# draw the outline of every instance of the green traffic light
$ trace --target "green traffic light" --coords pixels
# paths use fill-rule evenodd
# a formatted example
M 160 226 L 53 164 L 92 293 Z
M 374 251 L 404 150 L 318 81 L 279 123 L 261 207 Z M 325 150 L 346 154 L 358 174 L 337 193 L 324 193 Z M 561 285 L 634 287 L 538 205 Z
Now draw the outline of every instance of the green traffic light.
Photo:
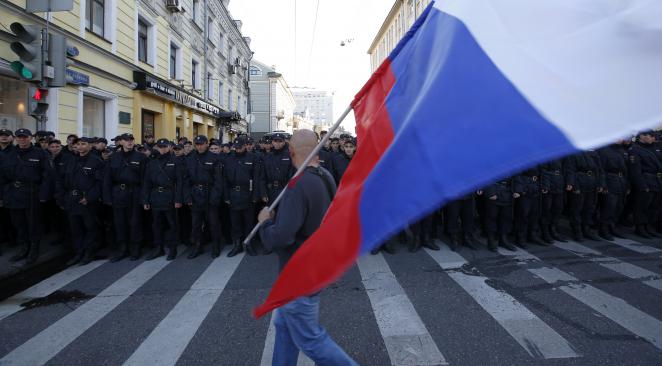
M 21 75 L 26 79 L 32 79 L 33 77 L 33 73 L 28 68 L 24 67 L 23 68 L 21 72 Z
M 25 67 L 23 63 L 19 61 L 12 61 L 10 65 L 11 69 L 25 79 L 32 79 L 33 75 L 32 71 Z

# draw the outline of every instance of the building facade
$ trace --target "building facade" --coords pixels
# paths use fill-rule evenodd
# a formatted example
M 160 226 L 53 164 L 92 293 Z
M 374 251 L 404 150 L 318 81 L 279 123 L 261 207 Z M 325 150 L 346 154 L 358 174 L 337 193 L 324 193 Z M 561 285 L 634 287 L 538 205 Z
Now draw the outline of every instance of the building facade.
M 261 138 L 264 134 L 276 131 L 283 131 L 291 133 L 296 129 L 295 116 L 294 117 L 295 102 L 294 97 L 285 79 L 282 74 L 276 72 L 274 68 L 256 60 L 253 60 L 250 67 L 251 113 L 254 119 L 251 128 L 251 136 L 255 138 Z
M 296 108 L 295 112 L 299 115 L 308 117 L 312 120 L 313 125 L 327 127 L 333 124 L 333 94 L 327 91 L 310 88 L 293 88 L 293 93 L 296 103 Z
M 415 21 L 422 13 L 429 4 L 431 0 L 395 0 L 393 5 L 387 16 L 374 39 L 368 51 L 370 58 L 372 73 L 376 70 L 396 46 Z
M 28 83 L 20 80 L 8 65 L 18 57 L 8 48 L 15 35 L 5 31 L 12 22 L 45 26 L 45 13 L 30 14 L 25 11 L 25 0 L 0 1 L 0 18 L 5 30 L 0 30 L 0 126 L 12 129 L 21 127 L 49 129 L 62 139 L 69 134 L 109 137 L 131 131 L 139 141 L 145 133 L 172 139 L 184 136 L 191 138 L 199 133 L 228 140 L 247 129 L 246 119 L 248 98 L 248 65 L 252 56 L 249 39 L 241 34 L 241 22 L 233 19 L 227 10 L 228 0 L 74 0 L 73 10 L 51 13 L 49 31 L 65 35 L 69 48 L 77 51 L 70 54 L 66 87 L 50 89 L 48 116 L 45 126 L 38 126 L 25 110 Z

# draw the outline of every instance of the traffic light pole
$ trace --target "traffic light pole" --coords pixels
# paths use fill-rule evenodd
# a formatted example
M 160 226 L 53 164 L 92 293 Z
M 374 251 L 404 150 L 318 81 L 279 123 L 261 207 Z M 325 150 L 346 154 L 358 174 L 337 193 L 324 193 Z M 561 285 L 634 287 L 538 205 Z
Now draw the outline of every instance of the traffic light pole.
M 49 40 L 50 10 L 50 0 L 49 2 L 49 8 L 46 14 L 46 27 L 41 29 L 42 37 L 42 46 L 41 50 L 42 54 L 42 75 L 44 76 L 40 82 L 40 87 L 45 89 L 49 87 L 47 79 L 48 75 L 47 69 L 48 61 Z M 45 130 L 48 119 L 47 115 L 43 115 L 35 118 L 37 123 L 37 130 Z

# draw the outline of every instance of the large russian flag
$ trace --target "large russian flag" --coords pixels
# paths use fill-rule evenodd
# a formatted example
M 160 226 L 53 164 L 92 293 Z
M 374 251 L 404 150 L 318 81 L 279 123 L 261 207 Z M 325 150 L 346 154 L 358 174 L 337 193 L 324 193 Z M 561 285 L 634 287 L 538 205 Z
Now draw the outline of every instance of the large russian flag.
M 343 274 L 357 258 L 446 202 L 530 166 L 584 149 L 600 146 L 631 133 L 661 124 L 662 118 L 662 0 L 565 0 L 543 1 L 517 0 L 434 0 L 356 97 L 352 105 L 355 111 L 359 149 L 344 177 L 337 194 L 320 228 L 297 252 L 280 275 L 265 303 L 254 310 L 257 317 L 298 297 L 319 291 Z

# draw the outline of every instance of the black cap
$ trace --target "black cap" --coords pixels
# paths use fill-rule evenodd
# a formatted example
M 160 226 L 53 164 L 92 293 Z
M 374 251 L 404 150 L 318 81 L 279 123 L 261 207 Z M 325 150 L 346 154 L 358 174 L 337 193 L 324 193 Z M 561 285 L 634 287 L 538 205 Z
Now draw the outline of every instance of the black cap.
M 236 138 L 233 143 L 233 147 L 238 148 L 242 147 L 247 144 L 247 140 L 245 137 L 241 136 L 241 137 Z
M 639 135 L 654 135 L 654 131 L 649 129 L 650 130 L 644 130 L 640 132 L 639 131 Z
M 21 136 L 27 136 L 31 137 L 32 135 L 31 131 L 27 129 L 23 128 L 19 128 L 21 129 L 17 129 L 14 133 L 14 135 L 18 137 Z
M 57 139 L 53 139 L 49 141 L 49 145 L 52 144 L 60 144 L 61 146 L 61 141 Z
M 122 134 L 116 138 L 116 141 L 125 140 L 123 141 L 135 140 L 133 134 L 129 133 L 125 133 L 123 134 Z
M 204 144 L 208 142 L 208 138 L 207 137 L 203 135 L 200 135 L 195 137 L 194 142 L 196 144 Z
M 351 135 L 344 133 L 340 135 L 341 140 L 342 139 L 345 138 L 351 138 Z
M 103 138 L 97 138 L 96 141 L 98 143 L 103 143 L 108 144 L 108 140 L 107 139 L 102 137 Z
M 339 138 L 337 137 L 333 137 L 329 138 L 329 141 L 339 141 Z
M 97 140 L 95 138 L 89 137 L 81 137 L 76 141 L 80 142 L 93 143 Z
M 181 150 L 183 149 L 183 145 L 181 144 L 175 144 L 173 147 L 174 150 Z
M 0 130 L 0 135 L 13 136 L 13 132 L 12 131 L 8 129 L 3 128 L 1 129 Z
M 156 146 L 161 147 L 167 147 L 171 145 L 171 143 L 168 139 L 162 138 L 156 142 Z
M 356 146 L 356 141 L 355 139 L 350 137 L 351 138 L 349 138 L 343 143 L 345 144 L 350 143 L 355 146 Z
M 210 144 L 210 145 L 219 146 L 219 147 L 223 145 L 222 144 L 218 139 L 214 139 Z
M 272 141 L 279 139 L 284 141 L 286 139 L 286 135 L 283 133 L 276 133 L 270 136 Z

